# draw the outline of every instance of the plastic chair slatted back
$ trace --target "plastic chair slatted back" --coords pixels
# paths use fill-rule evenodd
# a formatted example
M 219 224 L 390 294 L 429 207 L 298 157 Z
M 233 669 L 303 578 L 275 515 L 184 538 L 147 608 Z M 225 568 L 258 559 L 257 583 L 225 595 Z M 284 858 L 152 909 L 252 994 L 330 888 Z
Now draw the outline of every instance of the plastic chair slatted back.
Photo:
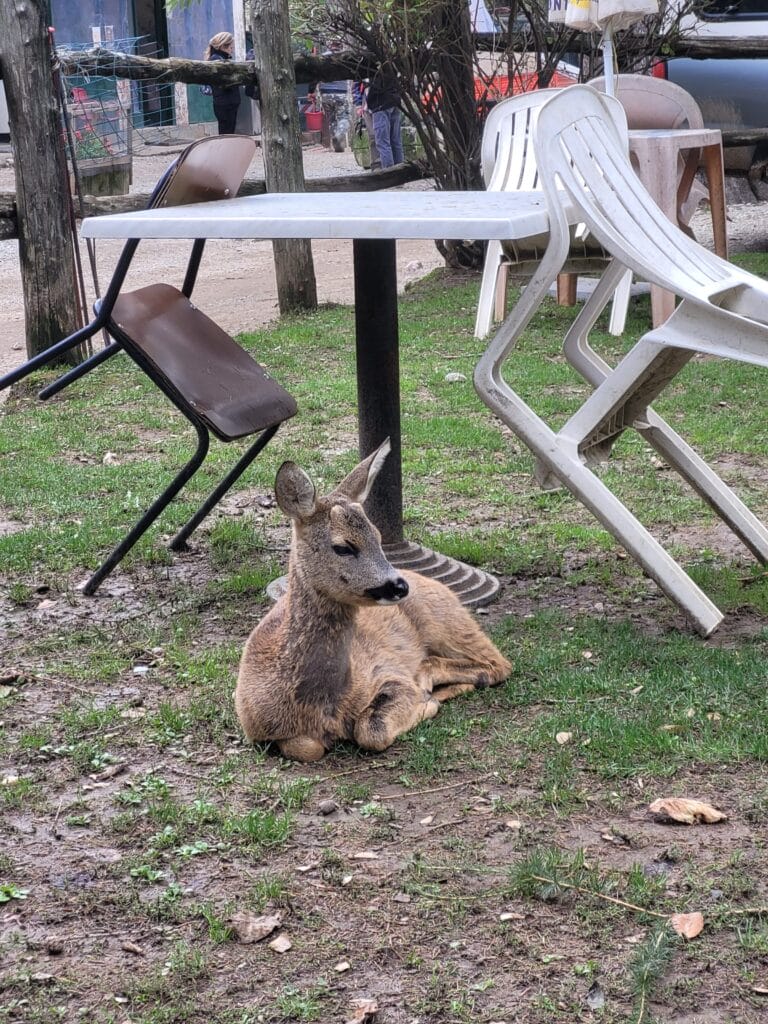
M 484 127 L 481 146 L 481 165 L 487 190 L 510 191 L 540 189 L 539 174 L 533 146 L 533 134 L 539 109 L 554 96 L 563 93 L 564 89 L 554 88 L 533 91 L 509 97 L 491 108 Z M 504 244 L 493 242 L 488 244 L 480 291 L 474 333 L 479 339 L 488 335 L 494 318 L 503 319 L 506 302 L 507 273 L 510 269 L 527 278 L 534 272 L 539 258 L 548 244 L 548 236 Z M 564 266 L 558 282 L 572 282 L 575 292 L 575 274 L 580 273 L 601 273 L 607 265 L 607 257 L 597 244 L 589 239 L 582 226 L 574 226 L 571 233 L 572 245 L 571 260 Z
M 599 112 L 592 118 L 587 114 L 560 130 L 556 141 L 562 157 L 558 162 L 558 176 L 566 189 L 582 208 L 589 202 L 589 229 L 605 248 L 644 279 L 675 290 L 675 285 L 685 287 L 684 282 L 695 282 L 704 287 L 730 277 L 729 264 L 702 247 L 682 232 L 662 212 L 634 173 L 615 135 L 611 135 L 603 115 Z

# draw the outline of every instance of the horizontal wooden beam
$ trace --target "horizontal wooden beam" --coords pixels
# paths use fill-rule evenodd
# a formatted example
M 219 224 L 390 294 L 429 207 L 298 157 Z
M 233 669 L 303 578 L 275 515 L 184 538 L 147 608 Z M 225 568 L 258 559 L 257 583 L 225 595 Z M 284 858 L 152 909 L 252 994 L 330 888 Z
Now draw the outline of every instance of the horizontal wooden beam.
M 64 75 L 81 75 L 111 77 L 134 80 L 149 80 L 162 83 L 179 82 L 217 86 L 247 85 L 258 81 L 254 62 L 224 61 L 211 62 L 175 57 L 158 59 L 101 48 L 95 48 L 85 51 L 57 50 L 60 67 Z M 358 79 L 367 77 L 375 71 L 377 65 L 368 54 L 358 55 L 346 52 L 332 58 L 303 55 L 296 58 L 294 65 L 296 81 L 303 84 L 344 79 Z

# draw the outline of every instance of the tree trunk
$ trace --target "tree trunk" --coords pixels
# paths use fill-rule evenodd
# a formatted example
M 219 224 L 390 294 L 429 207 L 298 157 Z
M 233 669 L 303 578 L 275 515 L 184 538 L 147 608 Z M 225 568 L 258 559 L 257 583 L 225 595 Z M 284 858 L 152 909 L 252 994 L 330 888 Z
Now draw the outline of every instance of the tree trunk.
M 53 79 L 43 0 L 3 0 L 0 4 L 0 63 L 8 106 L 16 184 L 16 206 L 21 274 L 26 322 L 27 353 L 30 357 L 46 349 L 79 326 L 79 316 L 66 159 L 63 148 L 61 123 Z
M 262 134 L 261 138 L 267 192 L 305 192 L 298 109 L 296 99 L 294 65 L 291 49 L 287 0 L 255 0 L 252 15 L 252 30 L 256 68 L 260 85 Z M 297 309 L 313 310 L 317 308 L 317 292 L 310 241 L 306 239 L 293 240 L 277 240 L 273 243 L 279 307 L 281 314 Z

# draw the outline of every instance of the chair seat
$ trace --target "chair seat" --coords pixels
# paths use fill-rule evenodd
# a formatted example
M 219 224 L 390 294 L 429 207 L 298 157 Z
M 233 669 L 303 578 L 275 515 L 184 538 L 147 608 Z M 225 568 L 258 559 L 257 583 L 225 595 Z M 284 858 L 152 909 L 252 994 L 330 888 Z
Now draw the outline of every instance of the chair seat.
M 540 261 L 550 241 L 549 232 L 518 240 L 502 241 L 503 255 L 510 264 L 521 263 L 533 260 Z M 609 257 L 604 248 L 588 233 L 584 233 L 581 225 L 571 226 L 569 261 L 597 261 L 598 268 L 603 270 Z
M 250 435 L 289 419 L 297 412 L 296 401 L 231 336 L 192 304 L 180 290 L 168 284 L 154 284 L 119 296 L 114 305 L 108 330 L 128 352 L 143 356 L 160 376 L 195 409 L 196 413 L 219 439 L 228 441 Z

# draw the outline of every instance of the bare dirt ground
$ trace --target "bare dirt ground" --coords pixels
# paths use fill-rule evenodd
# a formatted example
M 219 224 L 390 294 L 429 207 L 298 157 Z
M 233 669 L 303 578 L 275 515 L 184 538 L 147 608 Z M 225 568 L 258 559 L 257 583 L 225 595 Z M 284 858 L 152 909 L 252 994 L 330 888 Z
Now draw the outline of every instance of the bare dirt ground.
M 220 241 L 208 244 L 195 294 L 197 304 L 226 330 L 235 333 L 267 323 L 278 315 L 271 242 L 267 241 L 238 240 L 230 242 Z M 25 359 L 24 313 L 16 240 L 0 241 L 0 316 L 4 326 L 0 342 L 0 373 L 8 371 Z M 317 241 L 312 243 L 319 301 L 349 303 L 353 298 L 351 241 Z M 135 287 L 161 280 L 181 282 L 189 251 L 188 242 L 168 242 L 162 246 L 147 244 L 139 250 L 130 281 Z M 398 283 L 400 288 L 444 262 L 431 241 L 403 241 L 398 244 Z M 134 155 L 132 192 L 148 193 L 182 146 L 141 147 Z M 341 176 L 361 172 L 350 149 L 339 155 L 317 144 L 303 148 L 306 177 Z M 123 243 L 100 242 L 96 251 L 97 272 L 102 286 L 107 282 Z M 14 171 L 9 154 L 0 154 L 0 192 L 14 190 Z M 94 295 L 86 247 L 81 242 L 81 255 L 91 302 Z M 259 148 L 247 177 L 263 179 L 263 162 Z M 408 187 L 430 187 L 430 183 L 417 183 Z

